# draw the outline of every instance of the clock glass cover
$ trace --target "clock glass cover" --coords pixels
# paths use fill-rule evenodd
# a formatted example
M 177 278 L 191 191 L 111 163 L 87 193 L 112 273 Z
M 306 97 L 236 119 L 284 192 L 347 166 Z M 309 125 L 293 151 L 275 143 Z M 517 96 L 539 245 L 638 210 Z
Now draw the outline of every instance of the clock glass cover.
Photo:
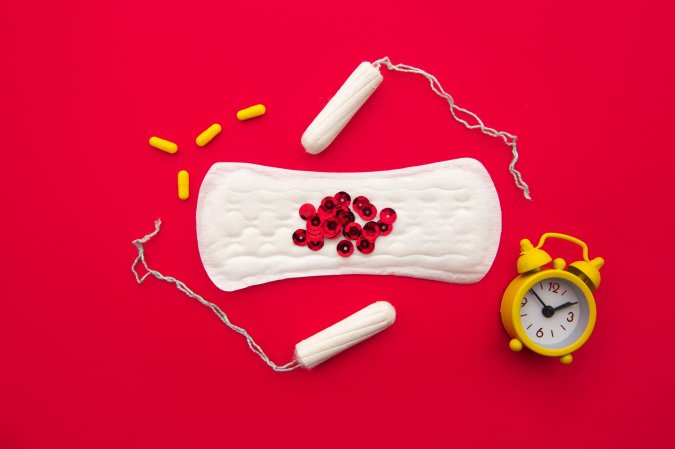
M 521 300 L 520 311 L 521 324 L 527 336 L 537 345 L 551 349 L 560 349 L 572 344 L 581 337 L 588 324 L 589 307 L 585 296 L 577 286 L 567 280 L 556 278 L 549 278 L 532 285 L 526 294 Z

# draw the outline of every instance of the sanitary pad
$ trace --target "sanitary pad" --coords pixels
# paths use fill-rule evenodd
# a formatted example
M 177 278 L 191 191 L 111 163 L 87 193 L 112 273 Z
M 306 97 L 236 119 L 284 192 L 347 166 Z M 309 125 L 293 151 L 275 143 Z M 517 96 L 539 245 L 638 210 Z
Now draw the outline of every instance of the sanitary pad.
M 398 275 L 456 283 L 473 283 L 482 279 L 492 265 L 498 247 L 501 230 L 501 212 L 498 197 L 492 180 L 482 164 L 474 159 L 464 158 L 419 166 L 379 172 L 333 173 L 297 171 L 243 163 L 217 163 L 211 167 L 200 188 L 196 218 L 199 252 L 207 274 L 220 290 L 230 291 L 285 278 L 346 274 Z M 349 258 L 340 257 L 336 251 L 336 243 L 341 239 L 327 240 L 322 250 L 315 252 L 293 244 L 292 235 L 297 228 L 305 228 L 305 222 L 299 217 L 298 210 L 303 203 L 319 204 L 322 198 L 340 191 L 346 191 L 354 198 L 362 194 L 379 208 L 390 207 L 396 211 L 397 217 L 392 233 L 377 240 L 374 252 L 367 255 L 356 252 Z

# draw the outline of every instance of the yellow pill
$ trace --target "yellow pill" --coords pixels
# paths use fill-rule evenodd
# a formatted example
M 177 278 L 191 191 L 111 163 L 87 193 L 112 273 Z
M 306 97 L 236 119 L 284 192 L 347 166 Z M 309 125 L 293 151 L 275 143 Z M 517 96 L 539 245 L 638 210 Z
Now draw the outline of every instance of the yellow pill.
M 201 147 L 205 146 L 207 144 L 220 133 L 222 129 L 220 124 L 213 124 L 199 135 L 196 139 L 196 144 Z
M 170 154 L 175 154 L 178 150 L 178 146 L 174 143 L 154 136 L 149 139 L 149 144 L 154 147 Z
M 180 170 L 177 177 L 178 189 L 178 195 L 179 199 L 183 200 L 187 200 L 189 197 L 189 173 L 185 170 Z
M 241 110 L 237 112 L 237 118 L 242 121 L 257 117 L 265 114 L 266 110 L 265 106 L 261 104 L 258 104 Z

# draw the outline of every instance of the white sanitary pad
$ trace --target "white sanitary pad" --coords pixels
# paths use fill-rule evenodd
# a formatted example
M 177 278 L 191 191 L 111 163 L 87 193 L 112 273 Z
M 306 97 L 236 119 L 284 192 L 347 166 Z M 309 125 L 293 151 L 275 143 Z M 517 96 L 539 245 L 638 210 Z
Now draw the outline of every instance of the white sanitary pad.
M 492 180 L 482 164 L 474 159 L 466 158 L 401 169 L 375 172 L 335 173 L 296 171 L 244 163 L 217 163 L 211 167 L 200 188 L 196 218 L 199 252 L 206 271 L 213 282 L 222 290 L 233 291 L 249 286 L 286 278 L 344 274 L 369 274 L 405 276 L 457 283 L 471 283 L 479 281 L 491 267 L 498 247 L 501 230 L 501 212 L 498 197 Z M 305 229 L 305 222 L 299 217 L 298 210 L 302 204 L 309 203 L 318 206 L 322 198 L 345 190 L 353 197 L 364 195 L 380 210 L 389 206 L 397 212 L 397 219 L 390 235 L 376 239 L 376 249 L 367 256 L 356 251 L 346 259 L 336 253 L 336 243 L 341 239 L 327 240 L 321 251 L 313 252 L 292 242 L 292 233 L 299 228 Z

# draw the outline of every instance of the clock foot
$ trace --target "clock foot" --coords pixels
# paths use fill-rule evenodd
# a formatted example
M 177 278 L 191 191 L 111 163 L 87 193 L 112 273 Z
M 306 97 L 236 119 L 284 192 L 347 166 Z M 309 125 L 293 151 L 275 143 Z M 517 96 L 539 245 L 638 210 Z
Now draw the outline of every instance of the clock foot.
M 572 363 L 573 359 L 572 354 L 568 354 L 561 357 L 560 358 L 560 362 L 565 365 L 568 365 Z
M 522 350 L 523 346 L 522 342 L 518 339 L 513 338 L 515 339 L 510 340 L 509 344 L 509 348 L 514 352 L 518 352 Z

